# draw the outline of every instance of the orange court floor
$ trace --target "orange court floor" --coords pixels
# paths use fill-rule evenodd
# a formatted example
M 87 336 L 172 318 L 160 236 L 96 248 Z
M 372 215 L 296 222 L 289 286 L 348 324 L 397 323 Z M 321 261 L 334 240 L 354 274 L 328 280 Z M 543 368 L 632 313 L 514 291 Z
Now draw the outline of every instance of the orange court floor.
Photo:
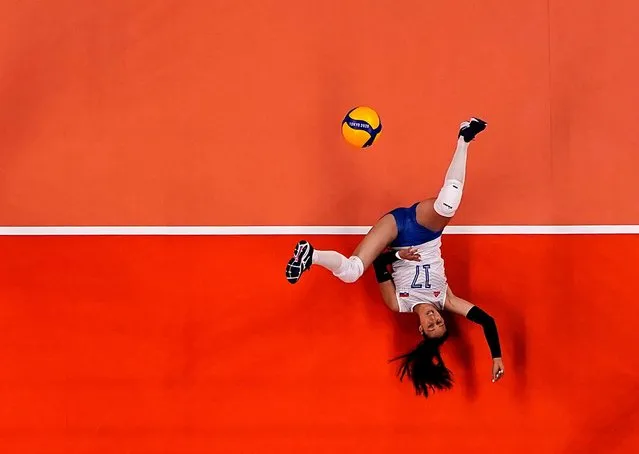
M 451 452 L 513 452 L 628 453 L 638 446 L 636 320 L 639 314 L 632 285 L 639 248 L 636 235 L 449 235 L 443 239 L 450 284 L 457 293 L 486 309 L 498 322 L 507 374 L 499 384 L 490 383 L 490 356 L 480 328 L 460 319 L 449 319 L 453 335 L 443 349 L 444 360 L 454 373 L 455 388 L 426 399 L 416 397 L 409 383 L 399 383 L 389 359 L 411 348 L 419 339 L 415 318 L 389 312 L 379 297 L 371 270 L 356 284 L 346 285 L 321 269 L 315 269 L 294 287 L 286 282 L 283 271 L 295 237 L 139 236 L 0 237 L 0 294 L 0 356 L 4 361 L 0 373 L 0 449 L 4 452 L 265 452 L 393 452 L 398 449 L 445 449 Z M 308 237 L 319 247 L 348 251 L 357 244 L 358 236 Z M 234 251 L 246 251 L 251 260 L 238 260 Z

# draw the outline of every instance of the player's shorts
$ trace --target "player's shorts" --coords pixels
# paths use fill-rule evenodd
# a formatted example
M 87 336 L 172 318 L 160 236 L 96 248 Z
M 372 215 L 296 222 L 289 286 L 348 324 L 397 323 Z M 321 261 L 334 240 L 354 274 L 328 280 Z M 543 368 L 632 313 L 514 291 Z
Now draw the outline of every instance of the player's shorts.
M 389 246 L 396 248 L 419 245 L 436 239 L 441 236 L 443 231 L 433 231 L 419 224 L 416 218 L 416 210 L 418 202 L 409 207 L 400 207 L 393 210 L 388 214 L 393 214 L 398 230 L 398 234 L 396 238 Z

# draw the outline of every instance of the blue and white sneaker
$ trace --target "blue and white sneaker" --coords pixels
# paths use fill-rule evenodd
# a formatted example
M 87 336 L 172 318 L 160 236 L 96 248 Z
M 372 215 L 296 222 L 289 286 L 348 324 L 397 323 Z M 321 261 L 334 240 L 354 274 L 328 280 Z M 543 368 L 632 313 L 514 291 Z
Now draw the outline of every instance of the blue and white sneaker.
M 298 282 L 302 274 L 310 268 L 312 264 L 312 258 L 314 249 L 308 241 L 303 240 L 298 242 L 294 251 L 293 257 L 288 261 L 286 269 L 286 277 L 289 283 L 294 284 Z

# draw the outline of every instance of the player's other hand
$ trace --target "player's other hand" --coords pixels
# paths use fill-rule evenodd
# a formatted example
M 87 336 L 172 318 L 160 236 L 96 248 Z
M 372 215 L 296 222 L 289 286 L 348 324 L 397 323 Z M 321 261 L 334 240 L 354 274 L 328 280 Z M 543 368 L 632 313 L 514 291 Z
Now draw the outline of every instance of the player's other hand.
M 494 358 L 493 360 L 492 373 L 492 383 L 496 382 L 501 379 L 504 373 L 504 366 L 503 362 L 501 358 Z
M 400 250 L 399 255 L 403 260 L 415 261 L 419 261 L 421 257 L 416 248 L 412 247 L 409 248 Z

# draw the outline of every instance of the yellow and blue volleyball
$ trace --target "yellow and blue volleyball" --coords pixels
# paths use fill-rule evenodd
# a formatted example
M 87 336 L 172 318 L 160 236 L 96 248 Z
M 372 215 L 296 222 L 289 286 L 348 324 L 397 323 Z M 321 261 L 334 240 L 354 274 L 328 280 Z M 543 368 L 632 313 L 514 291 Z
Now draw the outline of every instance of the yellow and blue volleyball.
M 369 107 L 364 106 L 360 106 L 352 109 L 348 112 L 342 122 L 342 134 L 346 142 L 356 147 L 361 148 L 369 147 L 374 143 L 381 133 L 382 129 L 381 119 L 375 110 Z

